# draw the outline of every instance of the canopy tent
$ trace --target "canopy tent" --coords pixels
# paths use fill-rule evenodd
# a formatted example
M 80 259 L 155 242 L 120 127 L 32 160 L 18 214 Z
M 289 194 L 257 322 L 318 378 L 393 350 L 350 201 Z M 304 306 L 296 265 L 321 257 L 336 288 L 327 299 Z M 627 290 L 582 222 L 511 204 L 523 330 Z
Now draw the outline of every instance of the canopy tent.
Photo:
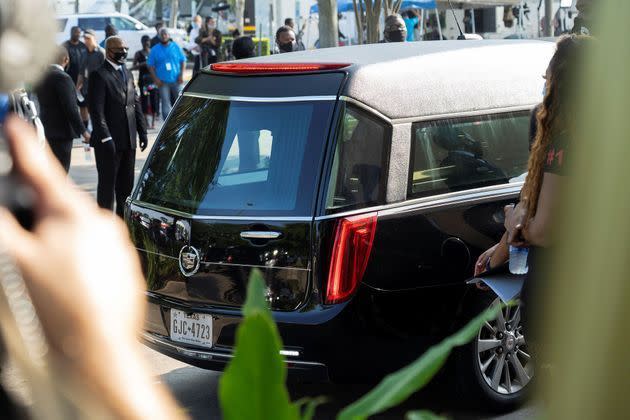
M 519 0 L 450 0 L 454 7 L 472 8 L 474 7 L 483 8 L 487 7 L 504 6 L 515 6 L 522 2 Z M 438 3 L 445 3 L 448 5 L 448 0 L 438 0 Z
M 411 9 L 420 9 L 421 12 L 420 21 L 425 23 L 425 10 L 427 10 L 427 15 L 432 11 L 438 17 L 438 9 L 449 9 L 448 0 L 403 0 L 401 6 L 401 11 Z M 460 9 L 470 9 L 474 13 L 474 8 L 485 8 L 503 6 L 515 6 L 523 3 L 523 0 L 451 0 L 453 7 Z M 338 13 L 349 12 L 354 12 L 354 4 L 353 0 L 337 0 L 337 5 Z M 436 20 L 439 39 L 442 39 L 442 29 L 439 17 Z M 310 9 L 310 15 L 318 14 L 318 7 L 315 3 Z M 421 27 L 421 36 L 424 32 L 424 24 Z M 357 0 L 357 3 L 361 3 L 363 0 Z M 474 18 L 473 20 L 473 29 L 474 27 Z
M 436 9 L 436 0 L 403 0 L 401 7 L 401 10 L 416 8 L 417 9 Z M 354 11 L 353 0 L 338 0 L 337 3 L 338 13 L 346 12 Z M 310 9 L 310 14 L 318 13 L 318 5 L 314 4 Z

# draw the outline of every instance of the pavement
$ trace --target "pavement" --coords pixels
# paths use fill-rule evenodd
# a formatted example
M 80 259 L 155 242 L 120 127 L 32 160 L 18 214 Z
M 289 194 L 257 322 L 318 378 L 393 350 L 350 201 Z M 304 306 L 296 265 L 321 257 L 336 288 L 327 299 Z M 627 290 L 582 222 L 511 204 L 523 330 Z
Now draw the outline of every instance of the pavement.
M 97 175 L 93 148 L 87 154 L 80 140 L 76 139 L 74 143 L 71 160 L 71 165 L 69 173 L 70 178 L 84 191 L 89 193 L 96 197 L 97 179 Z M 148 130 L 148 146 L 143 153 L 138 147 L 136 154 L 135 174 L 134 181 L 138 181 L 137 180 L 159 131 L 162 125 L 161 122 L 156 123 L 156 128 Z
M 221 373 L 203 370 L 169 358 L 145 347 L 144 354 L 158 383 L 163 383 L 171 392 L 193 420 L 222 418 L 218 400 L 218 389 Z M 498 420 L 522 420 L 540 417 L 540 412 L 535 406 L 529 405 L 502 416 L 498 416 L 482 411 L 472 411 L 453 399 L 449 393 L 429 390 L 413 396 L 400 406 L 372 418 L 377 419 L 402 419 L 409 410 L 428 409 L 451 418 L 463 420 L 492 418 Z M 289 384 L 289 392 L 293 401 L 306 397 L 326 396 L 327 402 L 317 409 L 315 419 L 332 419 L 345 406 L 361 397 L 365 393 L 370 390 L 373 384 L 334 385 L 330 384 Z M 97 175 L 93 155 L 89 158 L 78 140 L 72 152 L 70 176 L 80 188 L 95 197 L 97 181 Z M 28 400 L 29 396 L 25 394 L 26 386 L 16 369 L 10 363 L 2 372 L 2 379 L 9 389 Z M 158 132 L 159 128 L 149 131 L 149 146 L 143 153 L 138 150 L 136 161 L 136 180 L 144 164 Z

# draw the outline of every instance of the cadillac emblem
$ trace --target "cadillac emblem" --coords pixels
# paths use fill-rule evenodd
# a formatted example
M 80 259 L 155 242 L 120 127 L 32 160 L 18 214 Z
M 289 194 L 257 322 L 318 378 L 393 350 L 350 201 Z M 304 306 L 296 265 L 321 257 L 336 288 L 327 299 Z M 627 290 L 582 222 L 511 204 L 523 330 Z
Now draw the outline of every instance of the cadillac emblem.
M 194 275 L 198 270 L 200 266 L 200 255 L 198 250 L 192 246 L 186 245 L 180 250 L 179 257 L 179 267 L 182 274 L 187 277 Z

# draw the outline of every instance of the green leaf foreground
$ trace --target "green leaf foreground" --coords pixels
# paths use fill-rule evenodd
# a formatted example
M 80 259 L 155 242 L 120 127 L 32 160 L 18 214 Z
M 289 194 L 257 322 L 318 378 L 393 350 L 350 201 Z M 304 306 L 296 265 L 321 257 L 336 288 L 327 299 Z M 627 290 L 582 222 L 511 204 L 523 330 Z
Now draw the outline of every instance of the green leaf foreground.
M 477 334 L 483 323 L 496 317 L 500 306 L 495 306 L 486 310 L 471 321 L 463 328 L 440 343 L 432 347 L 415 361 L 406 367 L 385 377 L 376 387 L 360 399 L 343 410 L 338 416 L 338 420 L 353 420 L 364 419 L 371 415 L 380 413 L 399 404 L 428 383 L 444 364 L 453 348 L 466 344 Z
M 286 378 L 286 367 L 283 358 L 280 354 L 281 340 L 264 297 L 264 282 L 259 271 L 254 269 L 250 277 L 245 304 L 243 308 L 244 318 L 239 327 L 237 332 L 234 356 L 220 380 L 219 387 L 219 399 L 223 416 L 227 420 L 265 420 L 269 419 L 286 420 L 297 420 L 299 416 L 299 407 L 291 403 L 285 384 Z
M 438 416 L 433 413 L 429 411 L 424 410 L 421 410 L 417 411 L 407 412 L 405 419 L 408 420 L 444 420 L 447 418 L 440 416 Z

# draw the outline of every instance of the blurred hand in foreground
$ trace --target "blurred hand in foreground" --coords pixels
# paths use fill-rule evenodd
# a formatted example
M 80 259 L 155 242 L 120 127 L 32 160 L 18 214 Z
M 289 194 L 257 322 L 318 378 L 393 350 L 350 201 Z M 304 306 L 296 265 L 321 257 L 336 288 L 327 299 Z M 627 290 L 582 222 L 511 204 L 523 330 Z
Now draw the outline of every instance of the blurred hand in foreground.
M 141 267 L 122 221 L 110 212 L 99 209 L 94 201 L 68 181 L 62 168 L 57 164 L 48 148 L 39 148 L 32 127 L 12 116 L 5 124 L 5 134 L 11 150 L 15 172 L 36 193 L 35 223 L 32 231 L 24 230 L 6 209 L 0 207 L 0 236 L 23 275 L 51 348 L 60 362 L 96 396 L 115 418 L 178 418 L 181 414 L 171 396 L 160 386 L 155 385 L 150 372 L 143 359 L 138 339 L 145 307 Z

